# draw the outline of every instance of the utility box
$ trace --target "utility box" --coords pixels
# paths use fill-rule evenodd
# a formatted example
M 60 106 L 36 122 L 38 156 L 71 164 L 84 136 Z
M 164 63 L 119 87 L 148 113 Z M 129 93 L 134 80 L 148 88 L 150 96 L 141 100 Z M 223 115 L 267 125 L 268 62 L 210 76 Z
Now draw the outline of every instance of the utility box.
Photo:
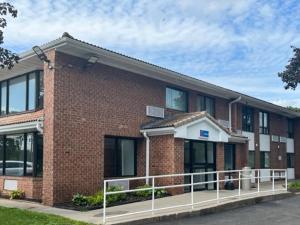
M 244 167 L 242 170 L 242 189 L 247 191 L 251 189 L 251 168 L 249 167 Z

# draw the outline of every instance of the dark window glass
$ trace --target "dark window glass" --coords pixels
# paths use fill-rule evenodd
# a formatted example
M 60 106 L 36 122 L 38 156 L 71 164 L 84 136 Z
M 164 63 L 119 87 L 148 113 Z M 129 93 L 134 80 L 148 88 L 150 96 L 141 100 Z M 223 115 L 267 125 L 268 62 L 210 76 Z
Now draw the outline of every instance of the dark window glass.
M 263 134 L 269 134 L 269 114 L 265 112 L 260 112 L 259 115 L 259 125 L 260 133 Z
M 287 153 L 287 168 L 294 168 L 295 166 L 294 153 Z
M 224 169 L 227 170 L 234 170 L 235 168 L 235 146 L 231 144 L 225 144 L 224 147 Z
M 186 92 L 174 89 L 168 88 L 166 88 L 166 107 L 170 109 L 173 109 L 181 111 L 187 111 L 187 96 Z
M 189 150 L 190 143 L 189 141 L 185 141 L 184 144 L 184 162 L 185 164 L 189 164 L 190 162 L 190 148 Z
M 26 110 L 26 76 L 23 76 L 9 80 L 9 113 L 14 113 L 21 112 Z
M 37 134 L 36 137 L 36 166 L 35 164 L 36 168 L 36 176 L 42 176 L 43 172 L 43 135 L 39 134 Z
M 24 174 L 24 136 L 23 134 L 21 135 L 7 135 L 6 138 L 6 148 L 5 167 L 6 167 L 5 171 L 5 175 L 12 176 L 23 176 Z
M 288 123 L 288 138 L 294 138 L 294 131 L 293 120 L 290 120 L 289 118 Z
M 242 109 L 242 127 L 243 131 L 249 132 L 253 132 L 253 109 L 251 107 L 245 106 Z
M 248 151 L 248 166 L 253 169 L 255 168 L 255 151 Z
M 32 110 L 36 108 L 36 74 L 35 72 L 30 74 L 29 73 L 28 82 L 28 110 Z
M 270 153 L 268 152 L 261 151 L 260 154 L 260 159 L 261 169 L 270 168 Z
M 6 114 L 7 108 L 7 82 L 5 81 L 1 83 L 1 114 L 4 115 Z
M 26 157 L 27 161 L 26 166 L 26 175 L 33 175 L 33 163 L 34 153 L 34 149 L 33 145 L 34 143 L 33 138 L 33 134 L 31 133 L 29 134 L 27 134 L 26 143 Z
M 4 149 L 3 140 L 3 136 L 0 136 L 0 175 L 3 175 L 4 157 Z
M 206 163 L 206 159 L 205 155 L 206 149 L 205 142 L 194 142 L 193 145 L 193 153 L 194 153 L 193 155 L 194 163 L 199 163 L 197 164 Z
M 212 116 L 216 115 L 215 114 L 215 103 L 214 99 L 209 97 L 203 96 L 198 96 L 197 105 L 197 111 L 205 111 Z
M 43 107 L 44 103 L 44 74 L 42 70 L 39 74 L 39 86 L 38 101 L 38 105 L 41 109 Z
M 135 176 L 136 172 L 136 158 L 135 160 L 136 154 L 136 141 L 132 139 L 120 138 L 116 138 L 110 137 L 105 139 L 105 172 L 104 170 L 105 177 L 112 177 L 131 176 Z
M 214 164 L 215 160 L 214 159 L 214 143 L 208 142 L 207 143 L 207 163 L 209 163 Z

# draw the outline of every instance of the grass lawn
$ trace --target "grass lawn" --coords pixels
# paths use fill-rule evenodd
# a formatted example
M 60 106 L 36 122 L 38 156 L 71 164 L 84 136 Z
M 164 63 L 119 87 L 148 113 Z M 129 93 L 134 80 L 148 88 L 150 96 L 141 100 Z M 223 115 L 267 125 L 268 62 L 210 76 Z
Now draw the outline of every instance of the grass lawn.
M 0 224 L 3 225 L 88 225 L 87 223 L 79 222 L 68 219 L 58 216 L 48 214 L 33 212 L 27 210 L 23 210 L 12 208 L 10 208 L 0 207 Z

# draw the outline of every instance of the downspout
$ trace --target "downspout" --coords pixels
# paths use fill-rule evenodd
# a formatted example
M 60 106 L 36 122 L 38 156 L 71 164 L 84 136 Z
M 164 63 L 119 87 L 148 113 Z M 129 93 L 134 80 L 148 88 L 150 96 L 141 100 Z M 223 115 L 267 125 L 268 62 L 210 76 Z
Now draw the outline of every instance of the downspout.
M 229 103 L 229 131 L 232 132 L 232 114 L 231 116 L 232 108 L 232 104 L 233 104 L 240 101 L 242 98 L 240 95 L 238 98 L 230 102 Z
M 149 137 L 148 137 L 146 132 L 143 132 L 143 136 L 145 137 L 146 141 L 146 179 L 147 177 L 146 182 L 147 186 L 149 183 L 149 166 L 150 162 L 149 164 L 150 156 L 149 150 L 150 146 L 150 141 Z
M 44 119 L 45 118 L 41 117 L 37 119 L 37 123 L 36 128 L 42 135 L 43 133 L 43 129 L 44 131 L 43 126 Z

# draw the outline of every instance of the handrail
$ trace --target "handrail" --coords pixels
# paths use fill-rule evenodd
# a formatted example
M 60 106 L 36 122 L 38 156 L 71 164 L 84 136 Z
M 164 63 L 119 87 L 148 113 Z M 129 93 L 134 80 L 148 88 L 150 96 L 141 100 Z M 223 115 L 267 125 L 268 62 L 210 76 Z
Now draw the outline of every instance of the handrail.
M 287 169 L 263 169 L 269 171 L 270 176 L 261 174 L 261 169 L 252 169 L 250 175 L 248 176 L 243 175 L 243 170 L 216 171 L 204 172 L 191 173 L 177 174 L 170 174 L 153 176 L 137 177 L 116 179 L 104 180 L 104 184 L 103 211 L 103 224 L 106 224 L 107 219 L 138 214 L 143 213 L 151 212 L 153 216 L 155 211 L 164 210 L 174 208 L 191 206 L 193 211 L 195 205 L 198 205 L 202 203 L 215 201 L 218 203 L 222 200 L 234 197 L 239 197 L 247 195 L 251 195 L 260 193 L 265 192 L 271 192 L 287 190 Z M 151 189 L 152 193 L 151 204 L 151 209 L 117 215 L 109 216 L 109 218 L 106 214 L 106 210 L 107 196 L 116 194 L 125 193 L 129 193 L 141 191 L 150 191 Z M 155 190 L 162 189 L 177 188 L 180 187 L 187 187 L 191 188 L 191 202 L 187 204 L 179 205 L 174 205 L 169 207 L 157 208 L 155 206 Z M 151 187 L 139 188 L 135 189 L 123 190 L 119 191 L 107 192 L 107 184 L 111 182 L 129 181 L 140 180 L 145 180 L 147 179 L 152 181 Z M 194 195 L 194 187 L 196 186 L 210 184 L 216 184 L 216 190 L 217 194 L 216 198 L 198 202 L 195 202 Z M 220 183 L 229 181 L 234 182 L 234 181 L 238 182 L 238 194 L 231 196 L 220 197 Z M 183 178 L 189 175 L 190 179 L 190 183 L 184 184 L 174 184 L 162 186 L 156 186 L 156 179 L 168 178 L 172 177 L 174 178 L 182 176 Z M 241 180 L 249 180 L 254 179 L 257 183 L 257 192 L 241 193 Z M 270 178 L 272 185 L 272 190 L 261 191 L 260 189 L 261 179 L 263 178 Z M 209 181 L 195 182 L 195 176 L 204 175 L 210 175 L 215 174 L 214 179 Z M 277 178 L 285 179 L 285 189 L 275 189 L 275 179 Z M 232 178 L 224 179 L 220 179 L 220 174 L 225 174 L 227 173 L 237 173 L 236 178 Z M 276 172 L 284 172 L 284 176 L 282 175 L 275 175 Z

